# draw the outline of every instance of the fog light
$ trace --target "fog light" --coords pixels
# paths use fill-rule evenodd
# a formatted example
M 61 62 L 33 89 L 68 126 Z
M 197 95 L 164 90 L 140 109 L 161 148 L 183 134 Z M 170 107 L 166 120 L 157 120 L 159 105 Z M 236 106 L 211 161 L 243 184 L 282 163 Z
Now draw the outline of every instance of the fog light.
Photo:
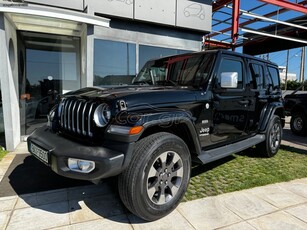
M 69 158 L 68 161 L 68 166 L 72 172 L 73 171 L 74 171 L 82 173 L 89 173 L 95 169 L 95 162 L 91 161 L 83 160 L 79 159 Z

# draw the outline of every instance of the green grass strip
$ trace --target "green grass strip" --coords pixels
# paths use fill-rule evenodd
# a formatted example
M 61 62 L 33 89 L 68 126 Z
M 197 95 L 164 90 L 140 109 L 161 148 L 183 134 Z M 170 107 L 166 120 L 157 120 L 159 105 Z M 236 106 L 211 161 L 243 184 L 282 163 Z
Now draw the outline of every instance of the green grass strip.
M 0 147 L 0 161 L 1 161 L 3 157 L 7 154 L 7 151 L 3 150 L 1 146 Z
M 277 155 L 271 158 L 263 158 L 256 155 L 254 149 L 249 149 L 245 151 L 206 165 L 196 165 L 192 168 L 190 184 L 183 200 L 184 201 L 192 200 L 240 190 L 281 182 L 307 177 L 307 151 L 282 145 Z

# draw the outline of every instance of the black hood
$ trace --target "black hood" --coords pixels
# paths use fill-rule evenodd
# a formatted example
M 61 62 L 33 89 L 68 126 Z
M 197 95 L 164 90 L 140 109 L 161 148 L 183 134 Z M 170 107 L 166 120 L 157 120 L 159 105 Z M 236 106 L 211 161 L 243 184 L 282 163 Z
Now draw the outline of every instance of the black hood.
M 132 86 L 103 87 L 91 87 L 85 88 L 64 94 L 67 96 L 74 96 L 86 98 L 98 98 L 107 101 L 114 101 L 123 100 L 126 102 L 128 109 L 145 105 L 150 105 L 152 106 L 164 104 L 166 106 L 169 104 L 186 103 L 197 100 L 196 99 L 195 89 L 191 87 L 169 86 L 137 86 L 132 85 Z

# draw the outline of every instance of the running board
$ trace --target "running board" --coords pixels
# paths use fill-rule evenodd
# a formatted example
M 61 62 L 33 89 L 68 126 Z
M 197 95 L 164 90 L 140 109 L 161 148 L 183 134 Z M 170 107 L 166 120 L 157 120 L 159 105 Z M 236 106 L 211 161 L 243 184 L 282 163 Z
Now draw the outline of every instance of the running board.
M 208 163 L 225 157 L 244 150 L 262 142 L 266 139 L 264 134 L 259 134 L 257 135 L 252 137 L 232 144 L 227 145 L 217 148 L 210 150 L 202 151 L 200 155 L 198 157 L 201 161 L 203 164 Z

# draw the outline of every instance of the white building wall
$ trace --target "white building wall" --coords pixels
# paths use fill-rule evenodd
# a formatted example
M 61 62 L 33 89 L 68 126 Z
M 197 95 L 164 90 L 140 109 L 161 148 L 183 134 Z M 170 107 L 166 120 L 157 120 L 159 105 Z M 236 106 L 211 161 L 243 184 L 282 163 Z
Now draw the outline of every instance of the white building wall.
M 1 63 L 0 67 L 1 85 L 3 113 L 5 128 L 6 143 L 6 147 L 9 151 L 14 150 L 16 146 L 20 143 L 20 119 L 19 106 L 18 83 L 18 75 L 17 42 L 16 30 L 10 22 L 4 17 L 3 13 L 0 13 L 0 58 Z M 10 42 L 11 41 L 12 45 L 10 48 Z

